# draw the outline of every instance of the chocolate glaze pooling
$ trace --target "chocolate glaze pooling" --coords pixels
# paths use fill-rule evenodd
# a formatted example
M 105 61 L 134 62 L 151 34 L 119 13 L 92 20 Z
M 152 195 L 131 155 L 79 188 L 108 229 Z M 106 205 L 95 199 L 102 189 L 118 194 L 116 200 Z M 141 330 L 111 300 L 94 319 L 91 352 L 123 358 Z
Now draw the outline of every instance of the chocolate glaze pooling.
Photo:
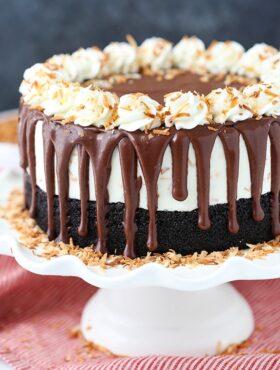
M 68 171 L 70 157 L 74 147 L 79 146 L 79 177 L 81 193 L 81 216 L 79 230 L 81 236 L 87 235 L 88 229 L 87 207 L 89 198 L 88 171 L 91 165 L 94 177 L 96 197 L 96 217 L 97 235 L 96 248 L 103 253 L 107 252 L 107 228 L 108 194 L 107 187 L 110 175 L 112 154 L 115 148 L 119 149 L 125 200 L 124 225 L 124 232 L 126 240 L 125 255 L 135 257 L 134 241 L 137 229 L 135 222 L 135 216 L 139 203 L 139 190 L 142 182 L 137 177 L 136 164 L 139 160 L 147 190 L 149 219 L 147 245 L 148 251 L 156 251 L 158 247 L 156 218 L 157 204 L 157 183 L 165 150 L 170 144 L 173 158 L 173 186 L 172 193 L 175 199 L 182 200 L 187 197 L 187 171 L 188 149 L 190 141 L 195 149 L 198 180 L 198 226 L 202 231 L 211 228 L 209 210 L 210 158 L 215 141 L 218 135 L 223 142 L 227 167 L 228 188 L 227 186 L 229 208 L 228 215 L 228 228 L 231 233 L 237 233 L 239 228 L 236 213 L 236 196 L 237 190 L 240 134 L 244 137 L 249 157 L 252 186 L 252 212 L 254 220 L 261 221 L 264 216 L 260 201 L 262 188 L 268 134 L 271 140 L 272 200 L 272 227 L 274 235 L 280 234 L 279 215 L 280 166 L 280 151 L 278 145 L 280 137 L 279 119 L 267 117 L 257 121 L 252 119 L 234 124 L 229 123 L 212 128 L 208 126 L 198 126 L 193 129 L 178 131 L 172 127 L 169 135 L 148 135 L 141 131 L 129 132 L 120 130 L 108 131 L 93 127 L 84 128 L 71 124 L 60 125 L 42 113 L 23 105 L 20 111 L 19 137 L 21 158 L 21 166 L 27 174 L 27 167 L 31 176 L 32 196 L 30 213 L 33 218 L 36 189 L 34 135 L 37 120 L 43 120 L 44 163 L 46 178 L 48 213 L 48 237 L 54 239 L 53 205 L 55 177 L 54 168 L 54 160 L 56 156 L 60 219 L 60 231 L 57 240 L 69 242 L 68 226 L 69 222 L 68 207 L 69 175 Z
M 206 82 L 203 81 L 200 75 L 189 72 L 183 72 L 171 79 L 162 78 L 160 79 L 155 76 L 142 75 L 140 79 L 129 79 L 125 82 L 121 83 L 115 83 L 110 91 L 114 92 L 119 96 L 129 93 L 136 93 L 141 92 L 149 95 L 153 99 L 157 100 L 158 102 L 163 103 L 163 99 L 164 95 L 172 91 L 181 91 L 185 92 L 190 91 L 194 91 L 205 95 L 209 93 L 214 89 L 225 87 L 224 79 L 216 76 L 211 78 Z M 230 86 L 236 87 L 240 87 L 242 84 L 234 83 Z

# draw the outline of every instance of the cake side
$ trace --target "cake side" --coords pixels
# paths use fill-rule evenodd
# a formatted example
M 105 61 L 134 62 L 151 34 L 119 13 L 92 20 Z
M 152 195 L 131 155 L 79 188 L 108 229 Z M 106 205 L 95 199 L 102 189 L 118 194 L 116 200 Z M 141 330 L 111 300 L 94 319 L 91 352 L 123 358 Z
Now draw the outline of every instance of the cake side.
M 237 216 L 240 227 L 237 233 L 228 233 L 228 204 L 218 204 L 209 207 L 209 215 L 211 222 L 211 227 L 207 230 L 202 230 L 197 227 L 198 213 L 197 209 L 188 212 L 156 211 L 157 236 L 158 244 L 157 253 L 164 253 L 172 250 L 182 255 L 189 255 L 203 251 L 211 252 L 216 251 L 223 251 L 234 246 L 244 250 L 249 246 L 274 239 L 271 226 L 271 192 L 261 196 L 261 205 L 265 216 L 261 222 L 254 221 L 252 217 L 252 199 L 239 199 L 236 204 Z M 96 214 L 96 202 L 91 200 L 88 204 L 88 233 L 83 237 L 78 232 L 81 220 L 80 200 L 69 198 L 68 205 L 69 218 L 68 227 L 73 243 L 81 247 L 95 246 L 97 239 Z M 106 245 L 108 254 L 115 255 L 121 255 L 125 254 L 126 241 L 123 226 L 123 218 L 125 211 L 125 203 L 108 203 L 106 216 L 108 231 Z M 134 250 L 136 256 L 146 256 L 149 251 L 146 246 L 149 218 L 147 209 L 139 208 L 135 212 L 135 223 L 137 227 L 134 240 Z M 47 232 L 48 228 L 47 215 L 47 194 L 39 188 L 36 188 L 36 214 L 35 218 L 37 223 L 43 231 Z M 54 235 L 59 235 L 60 226 L 59 213 L 59 198 L 55 195 L 53 212 L 54 216 Z M 30 207 L 32 196 L 30 179 L 26 178 L 26 191 L 27 205 Z
M 190 130 L 178 131 L 174 129 L 169 131 L 169 135 L 155 135 L 151 136 L 140 131 L 130 132 L 119 130 L 112 132 L 92 127 L 84 128 L 71 124 L 62 124 L 49 119 L 44 113 L 32 110 L 25 106 L 21 110 L 21 128 L 20 132 L 23 164 L 30 175 L 32 195 L 26 189 L 27 203 L 33 218 L 37 213 L 43 227 L 40 205 L 36 198 L 38 194 L 44 199 L 43 190 L 37 188 L 35 161 L 35 125 L 39 122 L 43 122 L 44 165 L 46 180 L 47 215 L 44 207 L 49 238 L 68 242 L 71 236 L 82 245 L 80 237 L 87 243 L 93 244 L 103 253 L 121 251 L 126 255 L 133 257 L 138 253 L 142 254 L 148 251 L 166 251 L 167 246 L 183 253 L 204 249 L 210 251 L 235 246 L 246 247 L 246 233 L 248 242 L 262 242 L 279 233 L 279 212 L 277 213 L 278 202 L 275 193 L 262 195 L 263 183 L 267 189 L 270 182 L 269 172 L 264 180 L 267 146 L 267 142 L 271 143 L 271 170 L 272 190 L 277 191 L 278 181 L 277 170 L 279 166 L 277 154 L 277 141 L 280 134 L 279 123 L 276 118 L 263 118 L 256 123 L 254 119 L 247 120 L 234 124 L 221 125 L 213 130 L 206 126 L 198 126 Z M 188 146 L 192 142 L 196 158 L 198 208 L 191 211 L 157 211 L 158 189 L 157 184 L 165 151 L 171 146 L 172 169 L 171 173 L 172 187 L 172 197 L 181 202 L 188 197 L 187 178 Z M 209 203 L 211 154 L 217 137 L 222 141 L 225 155 L 227 180 L 227 203 L 211 207 Z M 118 147 L 123 185 L 124 203 L 118 203 L 119 216 L 112 219 L 118 222 L 115 226 L 109 215 L 115 204 L 110 202 L 107 188 L 110 177 L 112 155 Z M 243 137 L 248 153 L 252 198 L 237 200 L 240 136 Z M 69 162 L 74 148 L 78 148 L 78 173 L 80 192 L 80 200 L 70 199 L 69 209 Z M 147 194 L 147 211 L 139 207 L 139 193 L 143 181 Z M 89 175 L 92 166 L 96 202 L 90 202 Z M 55 205 L 55 179 L 56 175 L 59 198 L 59 206 Z M 76 233 L 70 226 L 69 217 L 75 217 Z M 76 210 L 76 217 L 70 202 L 81 205 Z M 142 176 L 137 175 L 137 161 L 142 168 Z M 222 224 L 226 237 L 220 240 L 222 229 L 217 233 Z M 178 225 L 179 229 L 175 227 L 176 233 L 169 232 L 172 225 Z M 122 243 L 118 248 L 114 242 L 114 236 Z M 59 234 L 57 227 L 56 213 L 59 212 Z M 90 240 L 86 237 L 97 227 Z M 272 201 L 272 214 L 270 214 L 270 201 Z M 111 231 L 118 228 L 119 234 Z M 175 234 L 178 242 L 173 242 Z M 137 228 L 142 232 L 137 235 Z
M 194 147 L 190 141 L 188 148 L 188 158 L 186 162 L 180 163 L 181 167 L 181 174 L 185 173 L 186 178 L 187 188 L 183 190 L 179 200 L 173 197 L 172 192 L 172 154 L 170 145 L 166 146 L 157 183 L 158 204 L 157 209 L 163 211 L 191 211 L 198 208 L 197 193 L 197 178 L 196 157 Z M 219 135 L 216 136 L 211 154 L 210 169 L 209 205 L 223 204 L 227 202 L 227 168 L 225 154 L 222 141 Z M 246 144 L 242 135 L 239 135 L 239 159 L 238 173 L 243 175 L 238 175 L 236 199 L 246 198 L 251 198 L 251 189 L 250 166 Z M 108 201 L 111 203 L 124 203 L 123 181 L 122 176 L 119 149 L 117 145 L 112 154 L 110 175 L 107 188 L 108 190 Z M 79 147 L 75 146 L 70 156 L 69 165 L 69 189 L 68 194 L 71 199 L 80 199 L 80 189 L 78 172 L 79 162 Z M 270 140 L 268 137 L 262 189 L 262 195 L 271 191 L 271 147 Z M 35 154 L 37 163 L 44 163 L 44 158 L 43 121 L 38 121 L 36 125 L 35 134 Z M 36 182 L 38 187 L 42 190 L 46 192 L 46 182 L 44 166 L 36 165 Z M 145 181 L 141 181 L 141 186 L 139 192 L 139 207 L 147 210 L 147 193 Z M 89 200 L 94 201 L 96 200 L 94 180 L 92 169 L 89 167 L 88 179 L 89 183 Z M 143 175 L 140 163 L 137 160 L 137 175 L 143 179 Z M 57 179 L 55 176 L 55 195 L 58 195 Z M 182 194 L 187 191 L 189 196 L 182 200 Z
M 280 59 L 278 50 L 265 44 L 258 44 L 245 52 L 241 45 L 232 41 L 212 43 L 207 49 L 198 38 L 183 38 L 175 47 L 164 39 L 150 38 L 138 47 L 132 38 L 126 43 L 112 43 L 102 51 L 95 48 L 82 49 L 70 55 L 58 55 L 26 71 L 20 90 L 23 96 L 20 109 L 19 140 L 22 167 L 25 174 L 26 205 L 41 227 L 47 231 L 49 239 L 67 243 L 72 237 L 79 245 L 93 244 L 101 253 L 120 253 L 132 257 L 155 251 L 163 252 L 170 248 L 184 254 L 203 250 L 221 250 L 233 246 L 246 247 L 246 243 L 263 242 L 280 233 L 279 217 L 280 163 L 279 135 L 280 95 L 278 70 Z

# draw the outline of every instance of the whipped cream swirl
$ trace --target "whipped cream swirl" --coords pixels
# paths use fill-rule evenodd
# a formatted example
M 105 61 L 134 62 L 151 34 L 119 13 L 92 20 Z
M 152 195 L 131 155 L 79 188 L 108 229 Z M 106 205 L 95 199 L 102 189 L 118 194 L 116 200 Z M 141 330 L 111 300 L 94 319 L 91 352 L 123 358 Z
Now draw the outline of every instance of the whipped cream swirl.
M 206 96 L 206 100 L 209 106 L 212 116 L 213 121 L 217 123 L 223 123 L 227 121 L 235 122 L 245 120 L 254 116 L 250 107 L 246 105 L 247 102 L 245 96 L 238 90 L 234 88 L 228 87 L 227 88 L 221 89 L 221 88 L 214 90 Z
M 162 108 L 160 104 L 156 101 L 152 99 L 148 96 L 140 93 L 134 94 L 128 94 L 121 96 L 118 107 L 118 117 L 114 125 L 117 126 L 121 129 L 128 131 L 145 130 L 152 129 L 160 126 L 161 122 L 160 117 L 160 112 Z
M 264 62 L 271 57 L 277 53 L 277 49 L 264 43 L 259 43 L 261 44 L 256 44 L 245 52 L 242 56 L 238 63 L 232 68 L 232 72 L 252 78 L 259 78 L 262 74 Z
M 205 52 L 204 43 L 199 38 L 186 36 L 172 49 L 172 42 L 161 38 L 153 37 L 146 40 L 138 47 L 135 41 L 130 37 L 129 42 L 115 42 L 110 44 L 102 51 L 96 47 L 80 49 L 72 54 L 55 55 L 44 63 L 38 63 L 26 70 L 20 88 L 25 103 L 34 108 L 43 109 L 46 114 L 66 122 L 70 121 L 83 126 L 93 125 L 108 128 L 118 127 L 129 131 L 153 129 L 160 126 L 163 120 L 166 127 L 174 126 L 178 129 L 188 129 L 211 122 L 222 123 L 229 121 L 241 121 L 255 116 L 270 115 L 280 115 L 280 54 L 275 48 L 263 43 L 255 45 L 245 53 L 243 47 L 235 41 L 213 42 Z M 148 74 L 152 71 L 169 79 L 174 70 L 164 74 L 163 70 L 174 67 L 199 73 L 208 71 L 214 74 L 233 72 L 255 79 L 259 78 L 261 82 L 244 88 L 242 92 L 234 88 L 215 89 L 207 97 L 191 92 L 173 92 L 165 96 L 165 108 L 145 94 L 140 93 L 123 95 L 120 99 L 112 93 L 88 87 L 83 87 L 80 83 L 86 80 L 95 79 L 94 84 L 102 83 L 102 88 L 110 88 L 114 80 L 111 76 L 116 75 L 116 81 L 120 74 L 133 74 L 141 69 Z
M 166 69 L 170 68 L 172 64 L 172 43 L 164 39 L 156 37 L 151 38 L 147 39 L 140 45 L 139 50 L 139 56 L 140 66 L 144 68 L 150 68 L 155 71 L 157 70 Z
M 20 86 L 19 91 L 23 96 L 26 103 L 34 106 L 38 106 L 41 102 L 45 100 L 47 96 L 47 91 L 50 85 L 55 83 L 60 79 L 61 75 L 55 71 L 50 70 L 48 67 L 41 63 L 38 63 L 27 69 L 24 73 L 24 79 Z
M 244 94 L 247 98 L 248 105 L 250 105 L 254 113 L 259 116 L 263 115 L 267 116 L 280 115 L 280 96 L 279 89 L 277 89 L 271 85 L 263 83 L 258 84 L 250 85 L 243 90 Z
M 263 63 L 263 67 L 261 77 L 261 81 L 265 83 L 278 85 L 280 88 L 280 54 L 278 51 L 278 53 L 274 55 L 269 58 Z
M 138 71 L 137 48 L 128 43 L 124 42 L 113 42 L 104 48 L 105 62 L 102 71 L 103 75 L 120 74 L 125 74 L 134 73 Z
M 59 82 L 51 85 L 48 89 L 46 99 L 42 101 L 41 106 L 46 114 L 50 116 L 56 115 L 64 118 L 66 115 L 72 108 L 74 106 L 76 97 L 81 88 L 77 84 L 63 82 Z
M 89 88 L 81 88 L 77 93 L 75 99 L 75 104 L 65 115 L 66 120 L 70 120 L 79 125 L 84 126 L 90 126 L 103 127 L 107 128 L 111 126 L 117 107 L 118 99 L 116 95 L 111 93 L 98 90 L 92 90 Z
M 75 63 L 73 60 L 71 55 L 67 54 L 58 54 L 48 59 L 45 63 L 46 67 L 60 76 L 62 76 L 63 80 L 71 82 L 73 82 L 77 80 L 77 68 Z
M 104 54 L 98 48 L 92 47 L 93 48 L 82 49 L 82 48 L 78 50 L 71 55 L 71 59 L 74 66 L 75 72 L 76 70 L 76 75 L 74 81 L 81 82 L 88 79 L 93 79 L 99 76 L 101 70 L 101 66 L 104 61 Z
M 164 99 L 165 103 L 165 125 L 168 127 L 175 125 L 176 129 L 191 129 L 198 125 L 202 125 L 208 123 L 208 108 L 204 98 L 198 95 L 191 92 L 184 93 L 180 92 L 175 92 L 165 95 Z
M 23 96 L 24 102 L 35 108 L 36 107 L 40 107 L 42 102 L 46 100 L 48 97 L 48 91 L 47 86 L 46 84 L 40 85 L 38 82 L 30 83 L 25 80 L 23 80 L 20 86 L 20 91 Z
M 213 41 L 210 45 L 206 51 L 205 57 L 206 67 L 208 71 L 214 74 L 225 73 L 229 72 L 242 56 L 244 52 L 244 49 L 242 45 L 234 41 L 229 41 L 221 42 Z
M 187 70 L 194 69 L 202 65 L 204 58 L 203 58 L 205 50 L 205 46 L 202 40 L 194 36 L 190 37 L 184 36 L 174 47 L 172 51 L 172 56 L 173 64 L 177 67 L 181 69 Z
M 24 85 L 20 87 L 20 91 L 24 96 L 24 94 L 27 90 L 26 89 L 29 83 L 30 87 L 33 83 L 40 85 L 49 84 L 63 78 L 64 77 L 60 71 L 58 70 L 52 70 L 48 68 L 45 64 L 41 63 L 36 63 L 31 67 L 25 70 L 23 77 L 27 84 Z

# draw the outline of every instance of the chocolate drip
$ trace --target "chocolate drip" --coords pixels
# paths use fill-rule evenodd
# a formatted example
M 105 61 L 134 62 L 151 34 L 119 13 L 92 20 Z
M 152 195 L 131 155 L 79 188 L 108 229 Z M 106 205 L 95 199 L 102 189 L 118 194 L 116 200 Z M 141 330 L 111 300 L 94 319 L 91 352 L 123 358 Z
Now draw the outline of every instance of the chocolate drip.
M 31 179 L 32 191 L 32 196 L 31 203 L 29 211 L 31 217 L 35 217 L 36 209 L 36 166 L 35 145 L 35 132 L 37 120 L 35 116 L 30 119 L 27 126 L 27 150 L 28 166 L 30 174 Z
M 253 119 L 242 122 L 238 126 L 239 131 L 241 132 L 245 142 L 247 148 L 250 166 L 251 184 L 251 191 L 253 203 L 252 202 L 253 210 L 252 208 L 254 221 L 261 221 L 264 217 L 264 213 L 261 206 L 260 201 L 262 190 L 264 171 L 265 165 L 267 144 L 270 122 L 271 121 L 264 118 L 257 122 Z
M 279 166 L 280 160 L 280 127 L 278 122 L 272 122 L 269 133 L 271 144 L 271 181 L 272 203 L 272 230 L 274 235 L 280 235 L 279 209 L 279 202 L 280 180 L 280 164 Z
M 157 184 L 159 175 L 162 165 L 163 156 L 167 146 L 172 138 L 172 136 L 154 136 L 150 137 L 147 135 L 139 133 L 127 133 L 136 151 L 145 181 L 147 192 L 147 203 L 149 215 L 149 224 L 147 245 L 148 251 L 155 251 L 157 248 L 157 239 L 156 214 L 158 197 L 157 190 Z
M 95 186 L 97 237 L 96 249 L 103 253 L 107 253 L 107 216 L 108 192 L 107 188 L 110 175 L 112 155 L 115 149 L 119 148 L 124 193 L 125 209 L 123 225 L 126 239 L 125 255 L 135 258 L 135 237 L 137 229 L 135 219 L 136 211 L 139 206 L 139 192 L 141 185 L 141 179 L 137 178 L 137 160 L 140 164 L 147 192 L 149 220 L 147 243 L 148 250 L 155 251 L 158 247 L 156 217 L 158 196 L 157 185 L 164 154 L 168 145 L 170 145 L 172 156 L 172 196 L 179 201 L 187 199 L 187 165 L 189 146 L 191 142 L 196 154 L 198 201 L 198 227 L 203 230 L 209 229 L 211 225 L 209 214 L 210 162 L 212 151 L 217 135 L 222 139 L 227 166 L 228 228 L 231 233 L 237 233 L 239 228 L 236 213 L 237 185 L 238 180 L 240 131 L 245 141 L 249 156 L 253 205 L 253 218 L 258 221 L 262 220 L 263 214 L 260 202 L 264 172 L 268 134 L 271 140 L 272 204 L 272 226 L 274 235 L 280 234 L 279 208 L 280 174 L 280 131 L 278 119 L 264 118 L 257 122 L 253 119 L 229 125 L 219 126 L 214 130 L 206 126 L 199 126 L 193 129 L 178 131 L 174 128 L 170 129 L 170 135 L 148 135 L 142 131 L 128 132 L 120 130 L 108 132 L 103 129 L 92 127 L 83 128 L 70 123 L 65 125 L 52 121 L 41 112 L 30 109 L 23 105 L 20 113 L 19 136 L 21 164 L 26 176 L 28 168 L 31 177 L 32 189 L 32 199 L 30 211 L 34 216 L 34 208 L 36 189 L 35 127 L 38 120 L 43 120 L 44 162 L 48 210 L 48 239 L 55 239 L 54 222 L 54 210 L 55 176 L 57 176 L 60 218 L 60 232 L 57 239 L 69 243 L 68 222 L 69 163 L 72 151 L 77 146 L 79 155 L 79 175 L 81 214 L 78 232 L 81 237 L 88 235 L 89 167 L 91 163 Z M 56 160 L 56 175 L 55 174 L 55 158 Z
M 19 150 L 20 156 L 20 167 L 23 169 L 24 173 L 24 208 L 27 209 L 27 200 L 26 196 L 27 192 L 26 186 L 27 180 L 27 168 L 28 164 L 27 155 L 27 150 L 26 135 L 28 120 L 28 108 L 21 103 L 23 102 L 21 102 L 19 114 L 21 115 L 19 116 L 18 133 Z
M 135 214 L 139 204 L 139 193 L 142 183 L 142 178 L 137 176 L 137 159 L 135 151 L 132 145 L 128 138 L 124 138 L 120 141 L 119 148 L 120 160 L 121 166 L 123 185 L 124 192 L 125 210 L 124 221 L 123 223 L 124 227 L 124 231 L 126 239 L 126 244 L 124 252 L 124 255 L 132 258 L 136 257 L 134 245 L 135 239 L 135 235 L 137 231 L 137 226 L 135 220 Z
M 47 202 L 48 216 L 48 228 L 47 233 L 49 240 L 53 240 L 55 238 L 54 231 L 54 201 L 55 187 L 54 166 L 55 162 L 54 158 L 55 152 L 53 143 L 51 139 L 51 134 L 50 123 L 45 119 L 43 126 L 43 135 L 44 141 L 43 139 L 44 153 L 44 165 L 46 185 Z
M 21 104 L 20 112 L 21 116 L 19 127 L 20 156 L 20 165 L 23 169 L 26 177 L 27 173 L 27 169 L 28 167 L 31 179 L 32 193 L 32 197 L 31 204 L 29 208 L 29 212 L 31 217 L 35 217 L 36 205 L 36 166 L 35 143 L 35 133 L 37 121 L 45 119 L 45 115 L 37 110 L 31 110 L 27 107 Z M 25 207 L 27 202 L 25 201 Z
M 107 238 L 107 218 L 106 220 L 108 197 L 108 192 L 107 188 L 111 169 L 111 160 L 113 152 L 123 134 L 119 130 L 111 133 L 94 131 L 90 129 L 85 129 L 85 136 L 82 141 L 91 161 L 95 184 L 96 206 L 96 218 L 98 238 L 96 245 L 96 250 L 106 254 L 107 250 L 106 242 Z
M 187 184 L 188 162 L 189 138 L 186 131 L 180 131 L 175 134 L 170 143 L 171 150 L 172 156 L 172 192 L 173 198 L 179 201 L 182 201 L 186 199 L 188 195 Z
M 210 163 L 211 155 L 213 148 L 218 133 L 218 129 L 217 131 L 208 130 L 206 127 L 198 126 L 189 131 L 189 136 L 195 152 L 196 157 L 197 175 L 197 183 L 198 205 L 199 214 L 198 221 L 198 225 L 200 229 L 205 230 L 209 229 L 211 225 L 209 214 L 209 203 L 210 181 Z
M 23 170 L 26 170 L 28 165 L 27 152 L 27 142 L 26 133 L 27 129 L 29 112 L 29 108 L 26 106 L 21 102 L 20 107 L 19 117 L 18 136 L 19 145 L 20 159 L 20 165 Z
M 78 230 L 79 236 L 85 237 L 88 233 L 88 212 L 89 190 L 89 157 L 85 149 L 81 144 L 78 148 L 79 160 L 79 172 L 78 170 L 79 175 L 80 197 L 80 206 L 81 210 L 80 223 Z
M 239 225 L 237 219 L 237 212 L 236 208 L 237 192 L 238 179 L 239 165 L 239 132 L 235 128 L 231 127 L 226 127 L 219 132 L 220 138 L 222 142 L 225 154 L 227 169 L 227 195 L 229 211 L 228 212 L 228 230 L 232 233 L 237 233 L 239 230 Z
M 61 241 L 65 243 L 69 243 L 68 223 L 69 225 L 68 204 L 69 180 L 69 163 L 71 154 L 74 148 L 74 144 L 71 138 L 71 132 L 62 126 L 58 126 L 55 130 L 51 130 L 51 137 L 55 148 L 56 162 L 56 170 L 58 186 L 59 200 L 60 224 L 60 231 L 59 235 L 56 240 Z

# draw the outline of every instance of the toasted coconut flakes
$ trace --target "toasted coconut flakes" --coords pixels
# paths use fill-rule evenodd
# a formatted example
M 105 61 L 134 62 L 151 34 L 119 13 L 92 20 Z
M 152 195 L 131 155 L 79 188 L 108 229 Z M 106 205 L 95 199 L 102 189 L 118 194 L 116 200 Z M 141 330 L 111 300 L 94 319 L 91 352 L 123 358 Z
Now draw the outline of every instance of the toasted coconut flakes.
M 111 85 L 116 84 L 120 84 L 125 83 L 127 82 L 129 78 L 133 78 L 129 75 L 113 75 L 109 77 L 108 80 Z
M 31 108 L 29 109 L 33 110 L 37 110 L 41 112 L 43 112 L 44 109 L 39 105 L 33 105 L 29 107 Z
M 83 336 L 81 330 L 79 326 L 75 326 L 68 331 L 69 337 L 72 339 L 79 339 L 80 345 L 75 350 L 76 356 L 70 355 L 66 356 L 65 358 L 69 358 L 69 362 L 72 358 L 73 361 L 77 360 L 79 361 L 84 360 L 89 357 L 91 358 L 96 357 L 101 353 L 111 357 L 125 357 L 123 356 L 119 356 L 113 353 L 108 349 L 102 346 L 86 340 Z
M 4 354 L 8 354 L 12 352 L 11 348 L 8 346 L 3 346 L 1 349 L 1 353 Z
M 261 331 L 264 330 L 264 326 L 261 324 L 256 324 L 255 327 L 256 332 L 257 331 Z
M 203 82 L 207 83 L 208 82 L 210 81 L 210 75 L 208 74 L 204 74 L 206 75 L 202 75 L 200 78 L 200 81 Z
M 64 120 L 64 117 L 60 115 L 55 115 L 51 117 L 52 120 L 61 121 L 59 120 Z
M 224 80 L 225 76 L 225 74 L 219 73 L 221 74 L 217 74 L 214 76 L 214 80 L 216 81 L 220 81 Z
M 167 129 L 153 129 L 153 133 L 157 135 L 160 135 L 169 136 L 170 134 L 169 128 L 165 128 Z
M 209 125 L 207 126 L 208 130 L 213 131 L 218 131 L 218 129 L 212 126 Z
M 236 343 L 231 344 L 227 347 L 224 349 L 222 349 L 222 347 L 221 343 L 219 343 L 217 344 L 216 353 L 218 355 L 228 355 L 241 354 L 240 351 L 246 349 L 250 346 L 251 342 L 250 340 L 246 340 L 238 344 Z M 245 354 L 244 352 L 243 354 Z
M 72 339 L 80 337 L 81 333 L 81 330 L 79 324 L 78 326 L 73 327 L 69 330 L 68 334 L 70 339 L 71 338 Z
M 179 112 L 176 114 L 174 114 L 174 117 L 180 118 L 181 117 L 189 117 L 192 115 L 190 113 L 184 112 Z
M 229 74 L 229 75 L 226 76 L 224 82 L 225 85 L 230 85 L 235 83 L 246 86 L 253 83 L 257 82 L 257 80 L 255 79 L 250 78 L 242 76 Z
M 144 115 L 148 117 L 153 119 L 154 118 L 156 117 L 154 113 L 153 115 L 152 113 L 148 111 L 144 111 Z
M 264 91 L 266 93 L 264 94 L 274 97 L 279 97 L 279 94 L 277 94 L 273 92 L 268 88 Z
M 179 75 L 184 73 L 185 72 L 184 70 L 176 69 L 168 69 L 170 70 L 165 71 L 164 78 L 167 80 L 171 80 L 178 76 Z
M 137 43 L 133 36 L 131 34 L 127 34 L 126 37 L 127 42 L 132 46 L 132 47 L 137 48 Z

